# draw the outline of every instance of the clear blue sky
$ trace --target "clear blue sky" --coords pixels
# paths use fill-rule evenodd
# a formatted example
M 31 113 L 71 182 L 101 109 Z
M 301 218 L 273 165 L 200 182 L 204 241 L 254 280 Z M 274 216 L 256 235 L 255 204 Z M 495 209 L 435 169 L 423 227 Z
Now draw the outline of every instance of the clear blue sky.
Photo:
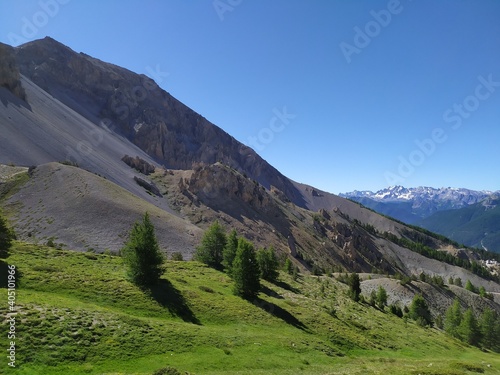
M 42 38 L 48 35 L 76 50 L 151 76 L 151 69 L 170 74 L 158 76 L 164 89 L 242 142 L 251 143 L 261 156 L 290 178 L 335 193 L 365 189 L 376 190 L 395 184 L 407 186 L 459 187 L 500 190 L 500 0 L 343 1 L 325 0 L 168 0 L 162 1 L 0 0 L 0 41 L 8 43 Z M 416 142 L 431 139 L 418 146 Z

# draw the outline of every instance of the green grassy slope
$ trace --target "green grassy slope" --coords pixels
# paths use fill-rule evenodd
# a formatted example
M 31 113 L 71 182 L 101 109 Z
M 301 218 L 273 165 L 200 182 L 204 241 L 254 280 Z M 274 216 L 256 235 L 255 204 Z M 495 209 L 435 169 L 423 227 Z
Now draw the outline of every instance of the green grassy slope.
M 277 286 L 263 281 L 264 289 L 257 300 L 249 302 L 231 295 L 231 281 L 226 275 L 196 262 L 170 262 L 160 285 L 146 294 L 126 280 L 122 258 L 88 253 L 79 253 L 20 243 L 16 243 L 9 257 L 1 265 L 1 281 L 6 280 L 6 264 L 14 264 L 17 268 L 16 369 L 9 368 L 5 356 L 0 362 L 0 372 L 22 374 L 150 374 L 157 369 L 169 366 L 198 375 L 207 374 L 442 374 L 500 373 L 500 356 L 466 346 L 435 329 L 424 329 L 385 312 L 353 302 L 345 296 L 345 286 L 333 279 L 302 275 L 296 282 L 283 273 Z M 0 327 L 1 344 L 7 349 L 7 325 L 5 321 Z M 0 309 L 3 318 L 8 313 L 7 299 L 4 292 Z

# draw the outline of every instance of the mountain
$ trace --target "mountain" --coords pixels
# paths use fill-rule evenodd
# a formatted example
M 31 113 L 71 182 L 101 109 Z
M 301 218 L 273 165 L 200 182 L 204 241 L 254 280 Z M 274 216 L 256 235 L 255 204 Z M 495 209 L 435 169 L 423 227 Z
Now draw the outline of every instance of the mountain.
M 163 222 L 166 235 L 178 231 L 173 245 L 165 244 L 166 251 L 181 250 L 186 258 L 191 258 L 199 232 L 216 220 L 240 233 L 260 247 L 273 245 L 282 256 L 288 256 L 303 270 L 335 268 L 362 272 L 377 271 L 385 273 L 411 275 L 420 274 L 424 264 L 426 272 L 447 277 L 452 273 L 496 291 L 497 284 L 490 284 L 473 273 L 471 264 L 465 269 L 457 266 L 456 249 L 443 239 L 408 227 L 343 198 L 288 179 L 254 152 L 168 94 L 147 77 L 74 51 L 51 38 L 45 38 L 14 48 L 4 46 L 3 64 L 9 76 L 0 92 L 1 105 L 0 112 L 0 163 L 33 166 L 12 187 L 4 184 L 1 202 L 21 240 L 44 243 L 52 240 L 76 250 L 115 251 L 121 246 L 126 227 L 140 217 L 140 211 L 160 209 L 166 213 L 156 215 Z M 464 250 L 461 254 L 469 262 L 480 260 L 480 255 Z M 443 250 L 451 256 L 444 265 L 439 250 Z M 424 256 L 420 246 L 432 249 L 433 256 Z M 78 212 L 85 212 L 85 220 L 79 223 Z M 75 194 L 65 193 L 65 186 L 71 186 Z M 72 165 L 55 165 L 53 161 Z M 128 192 L 140 200 L 131 199 Z M 114 224 L 106 228 L 106 221 Z M 20 95 L 19 86 L 26 95 Z
M 500 253 L 500 196 L 494 194 L 482 201 L 459 209 L 441 211 L 419 221 L 417 225 L 428 229 L 446 236 L 460 243 L 494 252 Z
M 219 161 L 245 173 L 269 189 L 271 184 L 282 191 L 298 205 L 304 206 L 300 193 L 290 181 L 253 151 L 161 89 L 155 82 L 146 76 L 136 74 L 126 69 L 99 60 L 82 53 L 78 53 L 48 37 L 43 39 L 25 44 L 15 49 L 15 55 L 21 74 L 59 101 L 87 119 L 99 125 L 101 129 L 109 130 L 122 136 L 140 148 L 156 161 L 168 168 L 179 169 L 189 169 L 196 163 L 212 164 Z M 82 153 L 75 150 L 69 157 L 80 164 L 85 163 Z M 88 134 L 88 143 L 99 142 L 99 134 Z
M 26 373 L 90 373 L 129 372 L 150 373 L 167 364 L 198 373 L 326 374 L 339 364 L 346 370 L 397 373 L 428 373 L 429 363 L 436 363 L 431 373 L 464 373 L 469 370 L 489 373 L 489 354 L 463 345 L 436 329 L 427 329 L 367 303 L 373 292 L 384 286 L 394 310 L 407 308 L 416 294 L 424 298 L 436 320 L 457 297 L 464 308 L 472 306 L 478 314 L 488 307 L 500 312 L 499 267 L 487 269 L 485 260 L 500 259 L 485 251 L 461 248 L 446 238 L 383 216 L 350 200 L 289 179 L 254 152 L 168 94 L 148 78 L 77 52 L 47 37 L 15 48 L 0 45 L 0 208 L 18 236 L 6 259 L 0 259 L 0 277 L 7 282 L 8 265 L 15 265 L 21 291 L 15 305 L 25 334 L 18 337 L 18 361 Z M 185 260 L 191 260 L 204 230 L 217 220 L 227 231 L 234 229 L 258 248 L 274 246 L 281 263 L 292 262 L 294 276 L 282 271 L 276 284 L 265 282 L 256 300 L 245 301 L 231 293 L 232 279 L 225 273 L 197 262 L 165 261 L 166 271 L 157 285 L 143 291 L 127 280 L 124 260 L 116 256 L 133 224 L 149 211 L 163 253 L 180 252 Z M 361 290 L 365 302 L 355 302 L 348 297 L 345 272 L 357 272 L 362 279 Z M 460 287 L 470 281 L 483 295 Z M 400 187 L 391 194 L 410 197 L 410 192 Z M 8 325 L 1 325 L 0 334 L 8 335 Z M 0 312 L 9 314 L 7 303 L 2 304 Z M 470 358 L 456 360 L 465 351 Z
M 436 212 L 445 210 L 462 208 L 482 201 L 493 193 L 489 191 L 476 191 L 463 188 L 437 188 L 425 187 L 407 188 L 400 186 L 394 186 L 374 192 L 366 191 L 355 191 L 348 193 L 340 194 L 340 196 L 356 201 L 371 209 L 410 224 L 415 224 L 423 218 L 429 217 Z

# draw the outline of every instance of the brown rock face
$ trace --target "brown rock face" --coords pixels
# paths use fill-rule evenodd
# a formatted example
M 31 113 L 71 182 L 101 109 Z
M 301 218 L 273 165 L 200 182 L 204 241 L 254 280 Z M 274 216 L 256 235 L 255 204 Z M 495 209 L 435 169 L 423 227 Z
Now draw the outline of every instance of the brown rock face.
M 14 95 L 23 100 L 26 100 L 26 95 L 24 89 L 21 84 L 20 77 L 20 73 L 18 67 L 16 63 L 14 49 L 7 45 L 0 43 L 0 87 L 4 87 L 11 91 Z
M 96 122 L 100 122 L 112 130 L 125 136 L 159 162 L 172 169 L 190 169 L 194 163 L 214 164 L 219 161 L 254 179 L 268 189 L 273 185 L 284 193 L 290 200 L 303 207 L 305 206 L 300 193 L 290 180 L 266 162 L 251 149 L 236 140 L 228 134 L 177 100 L 159 87 L 149 78 L 76 52 L 50 38 L 40 40 L 28 43 L 16 49 L 17 59 L 22 73 L 62 102 L 91 120 Z

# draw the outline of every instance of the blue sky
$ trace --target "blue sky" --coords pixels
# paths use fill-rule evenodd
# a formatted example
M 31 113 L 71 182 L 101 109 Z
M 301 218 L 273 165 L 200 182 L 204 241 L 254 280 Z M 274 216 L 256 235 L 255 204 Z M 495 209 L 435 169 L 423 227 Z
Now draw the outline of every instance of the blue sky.
M 153 77 L 168 92 L 239 140 L 252 146 L 265 159 L 290 178 L 335 193 L 357 190 L 376 190 L 395 184 L 407 186 L 459 187 L 500 190 L 500 0 L 345 1 L 325 0 L 172 0 L 158 1 L 0 0 L 0 41 L 13 45 L 49 35 L 75 50 Z

